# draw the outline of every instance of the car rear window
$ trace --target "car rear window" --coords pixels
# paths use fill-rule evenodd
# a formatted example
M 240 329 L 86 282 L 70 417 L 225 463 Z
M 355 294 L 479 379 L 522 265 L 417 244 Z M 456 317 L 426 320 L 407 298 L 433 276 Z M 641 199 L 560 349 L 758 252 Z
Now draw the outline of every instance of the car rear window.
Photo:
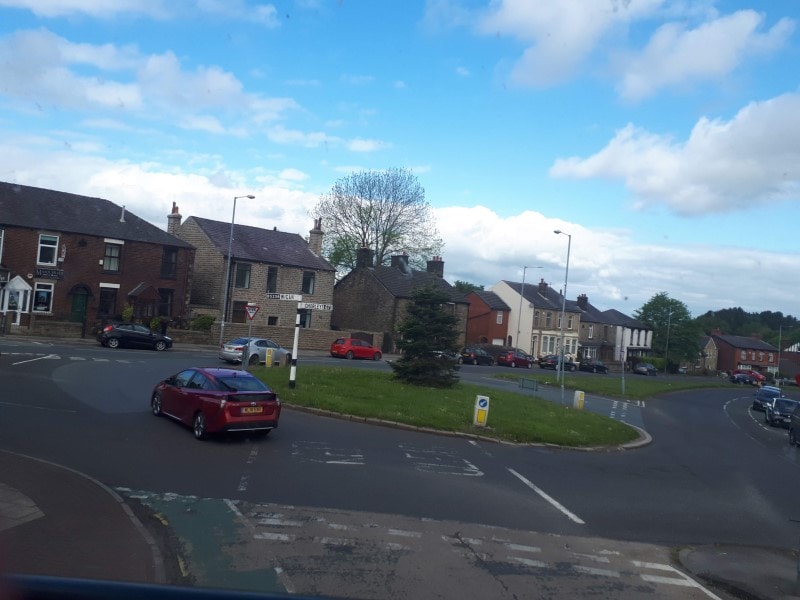
M 271 391 L 269 387 L 260 380 L 254 377 L 239 377 L 234 376 L 230 377 L 221 377 L 217 379 L 217 381 L 223 391 Z

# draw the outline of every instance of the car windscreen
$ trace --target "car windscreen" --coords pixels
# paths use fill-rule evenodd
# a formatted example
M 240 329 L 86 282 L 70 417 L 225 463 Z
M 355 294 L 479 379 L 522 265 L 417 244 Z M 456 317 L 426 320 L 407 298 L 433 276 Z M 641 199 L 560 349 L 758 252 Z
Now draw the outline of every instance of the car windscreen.
M 232 376 L 228 377 L 220 377 L 216 379 L 222 391 L 271 391 L 269 387 L 260 380 L 254 377 L 241 377 Z
M 776 399 L 773 404 L 774 410 L 787 413 L 793 411 L 798 404 L 796 401 L 792 400 L 780 399 Z

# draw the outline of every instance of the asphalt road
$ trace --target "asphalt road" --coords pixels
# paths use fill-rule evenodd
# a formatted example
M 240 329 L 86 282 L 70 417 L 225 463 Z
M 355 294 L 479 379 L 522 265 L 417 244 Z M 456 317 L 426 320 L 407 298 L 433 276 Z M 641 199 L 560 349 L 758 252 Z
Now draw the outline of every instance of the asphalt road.
M 199 444 L 188 429 L 149 414 L 148 398 L 155 382 L 189 365 L 218 363 L 213 353 L 172 351 L 112 350 L 87 345 L 44 345 L 0 338 L 0 447 L 78 469 L 163 511 L 171 498 L 213 499 L 226 505 L 248 531 L 265 520 L 251 515 L 308 507 L 329 511 L 342 521 L 357 511 L 385 523 L 385 530 L 415 531 L 409 523 L 458 523 L 568 537 L 576 546 L 580 540 L 602 539 L 610 556 L 613 544 L 655 544 L 669 561 L 669 547 L 720 542 L 794 548 L 799 530 L 788 519 L 800 517 L 795 507 L 800 487 L 797 471 L 800 455 L 786 443 L 786 431 L 765 426 L 761 413 L 751 413 L 752 390 L 735 387 L 717 391 L 676 393 L 640 404 L 591 399 L 595 408 L 647 429 L 654 443 L 635 451 L 586 452 L 540 447 L 517 447 L 366 425 L 286 410 L 279 428 L 267 439 L 221 438 Z M 487 382 L 493 368 L 466 366 L 461 373 L 465 380 Z M 387 368 L 383 363 L 335 361 L 360 368 Z M 336 359 L 314 356 L 308 362 L 332 362 Z M 552 564 L 568 564 L 576 559 L 562 556 Z M 258 535 L 283 536 L 279 528 Z M 287 376 L 288 370 L 279 369 L 274 376 Z M 297 373 L 302 386 L 302 361 Z M 404 521 L 406 529 L 391 524 Z

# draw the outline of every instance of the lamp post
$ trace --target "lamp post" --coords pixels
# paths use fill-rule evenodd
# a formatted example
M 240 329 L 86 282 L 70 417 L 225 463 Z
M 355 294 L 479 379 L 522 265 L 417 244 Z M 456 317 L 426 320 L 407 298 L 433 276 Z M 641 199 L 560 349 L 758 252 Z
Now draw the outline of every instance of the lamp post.
M 778 357 L 777 368 L 775 379 L 777 383 L 780 374 L 780 370 L 781 366 L 780 367 L 782 352 L 782 325 L 780 323 L 779 328 Z
M 568 247 L 565 272 L 565 280 L 562 301 L 562 306 L 560 328 L 560 354 L 559 371 L 557 376 L 560 380 L 561 388 L 561 403 L 564 404 L 564 345 L 565 341 L 564 334 L 564 328 L 566 301 L 568 278 L 569 263 L 571 246 L 571 234 L 558 230 L 554 230 L 554 234 L 562 234 L 568 236 Z
M 665 354 L 665 374 L 668 374 L 668 361 L 669 341 L 671 321 L 672 307 L 668 308 L 668 318 L 666 339 Z
M 226 274 L 223 283 L 223 308 L 220 332 L 220 346 L 223 342 L 225 333 L 225 324 L 227 316 L 228 306 L 228 298 L 230 286 L 230 275 L 232 256 L 232 246 L 234 235 L 234 229 L 236 206 L 236 201 L 241 198 L 255 199 L 255 195 L 247 195 L 235 196 L 233 199 L 233 209 L 230 228 L 228 249 Z

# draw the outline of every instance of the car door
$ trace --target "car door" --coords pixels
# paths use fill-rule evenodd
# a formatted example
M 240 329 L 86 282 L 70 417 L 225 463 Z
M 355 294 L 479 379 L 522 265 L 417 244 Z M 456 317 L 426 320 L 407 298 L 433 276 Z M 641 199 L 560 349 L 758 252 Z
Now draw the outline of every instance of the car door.
M 129 334 L 130 338 L 129 346 L 139 348 L 147 348 L 153 346 L 152 334 L 148 328 L 137 324 L 134 324 L 130 326 Z
M 162 392 L 162 411 L 165 413 L 183 421 L 183 416 L 187 404 L 186 391 L 189 382 L 195 374 L 195 369 L 188 369 L 178 373 L 169 380 L 164 386 Z

